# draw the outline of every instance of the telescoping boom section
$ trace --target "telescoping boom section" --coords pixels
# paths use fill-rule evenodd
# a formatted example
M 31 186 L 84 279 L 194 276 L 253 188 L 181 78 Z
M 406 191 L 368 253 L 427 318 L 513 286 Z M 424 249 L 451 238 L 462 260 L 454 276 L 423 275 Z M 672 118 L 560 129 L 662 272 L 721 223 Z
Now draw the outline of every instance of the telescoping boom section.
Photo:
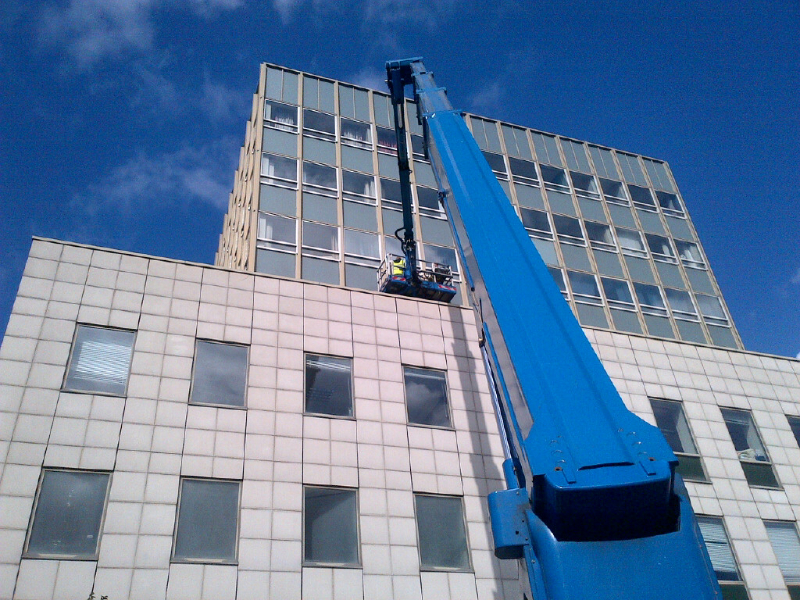
M 628 411 L 525 231 L 512 206 L 492 172 L 459 111 L 453 110 L 443 88 L 438 88 L 420 58 L 387 62 L 387 75 L 394 102 L 405 102 L 398 89 L 412 84 L 432 164 L 470 288 L 471 301 L 478 317 L 483 350 L 506 454 L 504 469 L 508 489 L 490 494 L 489 505 L 497 557 L 522 560 L 528 572 L 526 595 L 534 600 L 704 600 L 722 597 L 681 477 L 674 472 L 678 461 L 658 430 Z

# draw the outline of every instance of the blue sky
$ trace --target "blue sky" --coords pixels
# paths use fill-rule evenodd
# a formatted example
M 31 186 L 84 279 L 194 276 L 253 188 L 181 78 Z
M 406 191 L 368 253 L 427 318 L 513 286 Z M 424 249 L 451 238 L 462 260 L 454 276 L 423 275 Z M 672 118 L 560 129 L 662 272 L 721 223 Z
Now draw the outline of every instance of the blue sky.
M 4 330 L 33 234 L 194 261 L 212 263 L 261 62 L 266 61 L 379 88 L 384 60 L 422 54 L 457 107 L 508 121 L 668 160 L 747 348 L 791 357 L 800 353 L 800 10 L 797 0 L 705 2 L 486 2 L 470 0 L 258 0 L 63 0 L 39 2 L 4 0 L 0 9 L 0 116 L 0 236 L 4 242 L 0 273 L 0 331 Z

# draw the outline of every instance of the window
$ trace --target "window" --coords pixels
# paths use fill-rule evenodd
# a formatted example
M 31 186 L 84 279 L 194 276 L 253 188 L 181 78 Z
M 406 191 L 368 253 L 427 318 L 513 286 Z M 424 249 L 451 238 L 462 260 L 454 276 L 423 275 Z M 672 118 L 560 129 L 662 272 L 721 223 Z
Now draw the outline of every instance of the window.
M 587 221 L 584 224 L 592 248 L 610 250 L 616 251 L 616 246 L 610 226 L 600 223 Z
M 548 270 L 553 278 L 561 293 L 563 297 L 567 300 L 569 295 L 564 277 L 563 271 L 557 267 L 547 266 Z
M 234 481 L 182 478 L 181 485 L 179 507 L 173 554 L 173 559 L 177 561 L 195 561 L 234 562 L 236 558 L 240 486 L 240 482 Z
M 582 228 L 579 219 L 561 215 L 553 215 L 553 221 L 556 232 L 560 241 L 576 244 L 584 245 L 585 241 Z
M 352 359 L 336 357 L 307 354 L 305 358 L 305 412 L 310 413 L 349 417 L 353 417 L 352 384 L 351 372 L 352 368 Z
M 265 244 L 265 246 L 273 249 L 294 251 L 296 244 L 296 219 L 287 217 L 259 213 L 258 230 L 258 239 L 272 243 Z
M 495 152 L 502 152 L 497 128 L 495 122 L 482 119 L 473 116 L 470 120 L 474 137 L 479 146 L 483 150 L 487 150 Z
M 322 188 L 326 188 L 330 190 L 337 190 L 337 181 L 336 168 L 315 163 L 303 162 L 303 180 L 304 186 Z
M 652 407 L 657 425 L 680 462 L 676 471 L 688 480 L 707 481 L 702 462 L 696 447 L 686 418 L 680 402 L 650 398 L 650 403 Z
M 339 249 L 339 228 L 331 226 L 305 221 L 303 223 L 303 247 L 313 249 L 321 250 L 327 253 L 338 253 Z
M 298 111 L 297 107 L 269 100 L 265 100 L 265 106 L 264 117 L 267 126 L 276 129 L 296 133 L 298 129 Z
M 377 145 L 379 151 L 385 151 L 393 153 L 397 152 L 397 140 L 395 130 L 381 127 L 376 127 L 377 137 Z
M 542 165 L 541 167 L 542 178 L 545 184 L 546 189 L 568 193 L 569 191 L 569 184 L 567 179 L 566 172 L 562 169 Z
M 379 238 L 377 234 L 368 233 L 349 229 L 344 229 L 344 248 L 347 261 L 351 263 L 372 264 L 377 264 L 380 258 L 379 245 Z
M 271 67 L 267 67 L 266 88 L 265 97 L 296 104 L 298 100 L 298 74 Z
M 643 172 L 636 156 L 627 154 L 621 152 L 617 152 L 617 156 L 622 170 L 625 181 L 642 186 L 647 185 Z
M 429 244 L 423 244 L 425 259 L 430 262 L 436 263 L 449 266 L 453 274 L 457 274 L 459 272 L 455 249 L 451 248 L 431 245 Z
M 428 187 L 416 186 L 418 204 L 421 211 L 425 211 L 428 216 L 438 216 L 443 215 L 444 210 L 439 200 L 439 194 L 437 190 Z
M 698 322 L 699 320 L 696 309 L 692 301 L 689 293 L 681 290 L 666 288 L 665 291 L 668 303 L 675 319 Z
M 608 202 L 627 206 L 631 205 L 626 194 L 622 182 L 611 180 L 601 178 L 600 182 L 603 194 Z
M 509 156 L 532 160 L 532 156 L 528 142 L 525 130 L 503 124 L 501 126 L 506 148 Z
M 585 149 L 582 143 L 562 138 L 561 143 L 568 167 L 572 170 L 590 174 L 591 171 Z
M 110 479 L 109 473 L 102 473 L 45 469 L 43 472 L 29 534 L 26 552 L 27 556 L 42 557 L 96 558 L 100 531 Z
M 248 363 L 248 348 L 244 346 L 201 340 L 197 340 L 190 402 L 195 403 L 213 404 L 231 406 L 244 406 Z
M 634 310 L 635 307 L 629 285 L 627 281 L 603 277 L 602 276 L 601 281 L 606 298 L 609 306 L 626 310 Z
M 440 427 L 451 427 L 448 404 L 446 377 L 445 373 L 441 371 L 404 366 L 405 393 L 409 425 L 413 424 Z
M 352 489 L 326 487 L 304 486 L 304 529 L 303 533 L 304 563 L 334 565 L 349 565 L 356 566 L 360 564 L 359 548 L 357 491 Z
M 602 301 L 597 283 L 596 276 L 586 273 L 568 270 L 567 274 L 572 290 L 573 296 L 577 302 L 581 302 L 589 304 L 600 305 Z
M 641 306 L 643 313 L 660 316 L 667 316 L 667 312 L 661 290 L 658 286 L 635 282 L 634 287 L 637 298 Z
M 699 246 L 695 243 L 678 240 L 675 240 L 676 247 L 681 260 L 686 267 L 701 268 L 705 268 L 705 263 L 700 252 Z
M 639 231 L 616 227 L 615 229 L 617 238 L 623 253 L 633 256 L 643 257 L 647 257 L 647 252 L 644 246 L 641 235 Z
M 660 206 L 665 214 L 676 216 L 683 216 L 684 212 L 680 202 L 676 194 L 661 191 L 657 191 L 656 194 Z
M 768 454 L 761 440 L 750 412 L 746 410 L 721 408 L 722 415 L 730 435 L 748 483 L 753 486 L 780 488 L 772 468 Z
M 559 154 L 555 137 L 540 133 L 532 132 L 531 135 L 539 162 L 559 166 L 563 165 Z
M 778 560 L 779 567 L 789 590 L 792 600 L 800 598 L 800 541 L 795 522 L 765 521 L 765 526 L 774 552 Z
M 331 141 L 334 140 L 336 132 L 336 121 L 334 115 L 307 109 L 303 110 L 303 125 L 304 133 L 308 134 L 312 137 L 317 137 Z
M 602 177 L 615 179 L 619 177 L 616 166 L 614 162 L 612 151 L 604 148 L 593 146 L 589 146 L 589 149 L 597 174 Z
M 381 195 L 382 203 L 384 206 L 402 209 L 402 200 L 400 183 L 398 181 L 389 179 L 382 178 L 380 179 L 381 189 Z
M 660 235 L 652 234 L 645 234 L 645 235 L 649 248 L 652 253 L 655 260 L 659 260 L 663 262 L 677 263 L 676 257 L 668 238 Z
M 652 182 L 654 188 L 661 190 L 673 191 L 674 189 L 667 173 L 666 165 L 664 163 L 650 159 L 644 158 L 643 159 L 644 164 Z
M 363 121 L 370 121 L 369 110 L 369 97 L 367 91 L 340 84 L 339 87 L 339 106 L 341 115 L 345 117 L 349 117 Z
M 372 143 L 371 128 L 369 124 L 351 120 L 343 117 L 340 119 L 341 135 L 342 141 L 360 147 L 371 149 Z
M 415 494 L 416 517 L 420 556 L 421 569 L 470 570 L 469 554 L 463 512 L 463 498 L 455 497 Z
M 297 159 L 289 158 L 266 153 L 262 153 L 261 175 L 265 182 L 280 186 L 287 186 L 296 187 L 297 181 Z
M 78 325 L 65 382 L 63 388 L 69 391 L 81 391 L 124 396 L 126 391 L 135 336 L 134 332 L 83 325 Z
M 595 199 L 599 198 L 599 193 L 596 181 L 593 176 L 574 172 L 570 172 L 570 177 L 577 195 L 580 196 Z
M 376 204 L 376 188 L 374 176 L 343 170 L 342 173 L 342 184 L 343 196 L 348 199 L 365 202 L 372 204 Z
M 520 215 L 525 228 L 538 237 L 546 239 L 553 239 L 552 230 L 547 212 L 532 209 L 520 208 Z
M 411 142 L 411 147 L 413 156 L 423 160 L 427 160 L 425 147 L 424 136 L 416 134 L 410 134 Z
M 794 416 L 786 416 L 789 423 L 790 427 L 797 442 L 798 446 L 800 446 L 800 417 Z
M 483 154 L 491 169 L 498 178 L 506 180 L 508 176 L 504 158 L 503 155 L 484 151 Z
M 655 202 L 651 191 L 647 188 L 634 185 L 628 184 L 629 193 L 634 205 L 645 210 L 655 210 Z
M 721 586 L 723 594 L 723 599 L 738 600 L 748 598 L 744 585 L 741 580 L 737 564 L 721 517 L 697 516 L 698 524 L 708 552 L 714 571 Z
M 723 325 L 727 325 L 728 321 L 719 298 L 715 296 L 710 296 L 702 294 L 694 294 L 703 316 L 708 323 Z
M 538 172 L 537 174 L 535 163 L 526 160 L 522 160 L 517 158 L 509 157 L 509 167 L 515 181 L 526 183 L 538 184 Z

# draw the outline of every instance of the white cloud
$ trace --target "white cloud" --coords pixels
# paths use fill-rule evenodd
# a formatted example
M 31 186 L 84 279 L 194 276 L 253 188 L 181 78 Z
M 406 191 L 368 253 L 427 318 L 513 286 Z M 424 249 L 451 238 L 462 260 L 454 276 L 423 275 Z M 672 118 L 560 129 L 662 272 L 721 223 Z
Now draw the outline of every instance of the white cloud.
M 797 270 L 790 279 L 790 284 L 800 285 L 800 268 L 797 269 Z
M 388 93 L 386 81 L 386 72 L 370 67 L 366 67 L 358 72 L 344 79 L 356 85 L 383 92 Z
M 317 12 L 322 12 L 328 9 L 341 9 L 343 5 L 350 5 L 359 12 L 364 21 L 372 25 L 387 25 L 408 24 L 423 25 L 431 28 L 435 26 L 442 15 L 449 13 L 457 8 L 465 10 L 464 3 L 458 3 L 454 0 L 429 0 L 423 3 L 416 0 L 341 0 L 334 2 L 327 0 L 272 0 L 273 8 L 278 12 L 284 24 L 289 22 L 295 11 L 308 4 Z
M 162 8 L 184 9 L 204 18 L 208 18 L 220 11 L 237 9 L 245 0 L 69 0 L 66 5 L 52 3 L 45 5 L 41 12 L 40 31 L 40 41 L 46 46 L 63 47 L 63 51 L 79 70 L 88 70 L 107 58 L 118 58 L 129 53 L 143 53 L 153 48 L 154 30 L 153 17 L 156 10 Z
M 226 208 L 233 181 L 234 163 L 238 157 L 237 144 L 232 138 L 224 138 L 202 146 L 186 146 L 176 151 L 155 156 L 138 155 L 127 162 L 116 167 L 104 178 L 73 198 L 73 208 L 80 209 L 91 215 L 110 210 L 128 214 L 148 209 L 151 205 L 172 205 L 202 203 L 222 209 Z
M 246 92 L 229 88 L 223 84 L 212 81 L 206 74 L 199 99 L 200 108 L 214 121 L 224 121 L 233 119 L 246 120 L 249 115 L 249 104 L 250 98 Z
M 470 102 L 473 112 L 481 114 L 491 114 L 496 112 L 503 104 L 506 86 L 499 80 L 494 80 L 487 85 L 475 92 L 471 98 Z

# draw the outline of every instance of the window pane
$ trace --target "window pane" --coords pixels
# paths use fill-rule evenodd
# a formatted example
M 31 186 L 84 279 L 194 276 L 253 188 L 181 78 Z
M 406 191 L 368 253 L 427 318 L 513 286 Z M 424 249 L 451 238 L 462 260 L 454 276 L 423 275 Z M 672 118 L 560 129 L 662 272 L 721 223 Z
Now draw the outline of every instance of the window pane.
M 669 242 L 668 238 L 659 235 L 651 234 L 645 234 L 649 248 L 653 254 L 664 256 L 674 257 L 675 255 Z
M 670 307 L 677 317 L 696 316 L 697 312 L 688 293 L 684 291 L 667 288 L 665 291 Z
M 562 163 L 558 150 L 556 141 L 553 136 L 532 132 L 532 137 L 535 149 L 539 162 L 560 166 Z
M 634 183 L 642 186 L 646 185 L 646 181 L 643 172 L 636 156 L 623 153 L 617 151 L 617 156 L 619 160 L 625 180 L 630 183 Z
M 532 209 L 520 208 L 520 213 L 523 224 L 526 228 L 541 232 L 551 233 L 551 226 L 546 212 Z
M 305 500 L 304 511 L 304 558 L 306 562 L 355 565 L 359 564 L 359 545 L 357 523 L 357 507 L 356 490 L 305 486 L 304 491 Z
M 504 174 L 507 172 L 505 163 L 504 159 L 502 155 L 484 151 L 483 154 L 489 165 L 492 170 L 496 173 L 500 173 Z
M 220 404 L 234 406 L 244 406 L 245 401 L 246 379 L 248 363 L 248 347 L 197 340 L 197 355 L 194 368 L 191 398 L 191 402 L 198 403 Z
M 791 416 L 787 416 L 788 421 L 791 429 L 797 442 L 798 446 L 800 446 L 800 417 Z
M 589 240 L 594 243 L 592 245 L 602 247 L 615 246 L 614 239 L 609 226 L 604 224 L 586 221 L 584 223 Z
M 600 147 L 590 146 L 589 148 L 597 173 L 602 177 L 608 177 L 616 179 L 619 176 L 614 161 L 611 151 Z
M 658 191 L 656 193 L 660 206 L 667 211 L 682 213 L 683 211 L 682 207 L 678 198 L 675 194 Z
M 568 168 L 586 173 L 590 172 L 589 164 L 584 147 L 582 143 L 569 140 L 562 139 L 562 146 L 566 159 Z
M 464 525 L 462 499 L 455 497 L 415 495 L 416 514 L 421 564 L 421 568 L 437 568 L 466 570 L 470 567 L 465 527 Z
M 717 578 L 721 581 L 739 581 L 740 579 L 735 559 L 721 518 L 717 517 L 698 516 L 697 520 Z
M 377 135 L 377 142 L 379 147 L 385 149 L 396 151 L 397 147 L 397 138 L 394 130 L 380 127 L 376 127 Z
M 601 280 L 606 297 L 611 302 L 619 302 L 632 305 L 633 301 L 628 282 L 621 280 L 606 278 L 601 278 Z
M 644 245 L 642 241 L 640 232 L 617 227 L 616 232 L 621 248 L 630 250 L 643 251 L 645 250 Z
M 347 229 L 344 231 L 345 245 L 345 253 L 354 255 L 379 258 L 379 240 L 377 235 Z
M 544 182 L 558 186 L 568 187 L 568 183 L 566 173 L 563 169 L 555 168 L 542 165 L 541 167 L 542 177 Z
M 633 203 L 645 207 L 655 207 L 655 202 L 649 189 L 629 184 L 628 189 Z
M 264 153 L 262 154 L 261 175 L 266 178 L 268 183 L 277 183 L 286 182 L 297 183 L 297 162 L 295 159 Z
M 594 298 L 600 298 L 600 294 L 595 276 L 585 273 L 573 271 L 567 271 L 568 278 L 574 295 L 582 296 L 586 296 Z
M 297 126 L 297 107 L 273 101 L 265 100 L 265 120 L 281 125 L 285 126 L 284 128 L 289 131 L 295 131 Z
M 420 208 L 426 208 L 430 210 L 441 211 L 444 210 L 439 201 L 439 195 L 437 190 L 430 188 L 417 186 L 417 197 Z
M 296 219 L 260 213 L 258 225 L 258 238 L 260 239 L 286 243 L 296 245 Z
M 665 308 L 664 301 L 659 288 L 656 286 L 640 283 L 634 283 L 634 285 L 637 297 L 640 303 L 645 306 L 660 308 Z
M 371 143 L 371 130 L 369 124 L 349 120 L 345 118 L 341 118 L 341 138 L 369 144 Z
M 556 232 L 561 236 L 577 239 L 583 241 L 584 239 L 582 228 L 578 219 L 561 215 L 553 215 L 553 221 Z
M 306 184 L 334 189 L 337 187 L 336 168 L 313 163 L 303 162 L 303 182 Z
M 343 191 L 368 197 L 375 198 L 375 180 L 374 176 L 361 174 L 344 170 L 342 172 L 342 187 Z
M 595 179 L 590 175 L 585 175 L 581 173 L 570 172 L 570 177 L 574 187 L 578 193 L 582 192 L 587 194 L 594 195 L 599 193 Z
M 701 294 L 696 294 L 696 298 L 700 307 L 701 312 L 704 316 L 719 319 L 726 319 L 721 303 L 718 297 L 714 296 L 709 296 Z
M 352 359 L 326 356 L 306 355 L 306 366 L 305 381 L 306 385 L 305 400 L 305 412 L 342 416 L 353 416 L 351 369 Z
M 449 266 L 454 274 L 459 272 L 458 265 L 456 258 L 456 253 L 454 249 L 426 244 L 423 244 L 425 255 L 425 260 L 432 262 Z
M 621 182 L 601 178 L 600 181 L 602 190 L 607 199 L 615 199 L 627 202 L 627 197 L 625 193 L 624 188 Z
M 238 522 L 240 484 L 236 482 L 193 479 L 182 479 L 182 486 L 174 554 L 175 559 L 235 560 Z
M 566 284 L 563 273 L 559 268 L 548 266 L 547 268 L 556 284 L 563 295 L 567 294 Z
M 402 203 L 400 183 L 397 181 L 390 179 L 381 178 L 381 199 L 399 204 Z
M 800 542 L 795 523 L 791 522 L 765 522 L 766 529 L 772 546 L 777 558 L 780 569 L 787 584 L 800 583 Z
M 134 332 L 79 325 L 72 351 L 69 369 L 64 387 L 69 390 L 106 393 L 118 395 L 125 395 L 130 369 L 131 358 L 135 334 Z
M 405 392 L 409 423 L 432 426 L 451 427 L 448 407 L 446 378 L 444 372 L 405 366 L 404 370 Z
M 751 413 L 747 411 L 734 409 L 722 408 L 721 412 L 740 460 L 753 460 L 767 462 L 769 459 L 753 421 Z
M 338 228 L 305 221 L 303 223 L 303 246 L 338 252 Z
M 697 454 L 697 450 L 692 438 L 684 412 L 680 403 L 662 400 L 650 399 L 657 425 L 674 452 L 693 454 Z
M 304 129 L 308 129 L 332 135 L 335 135 L 335 119 L 334 115 L 324 113 L 306 109 L 304 109 Z
M 536 170 L 535 163 L 528 161 L 510 157 L 509 162 L 510 171 L 516 178 L 538 181 L 538 174 Z
M 91 557 L 96 556 L 100 526 L 102 519 L 109 478 L 108 473 L 91 473 L 85 472 L 45 470 L 33 519 L 28 546 L 28 554 Z

